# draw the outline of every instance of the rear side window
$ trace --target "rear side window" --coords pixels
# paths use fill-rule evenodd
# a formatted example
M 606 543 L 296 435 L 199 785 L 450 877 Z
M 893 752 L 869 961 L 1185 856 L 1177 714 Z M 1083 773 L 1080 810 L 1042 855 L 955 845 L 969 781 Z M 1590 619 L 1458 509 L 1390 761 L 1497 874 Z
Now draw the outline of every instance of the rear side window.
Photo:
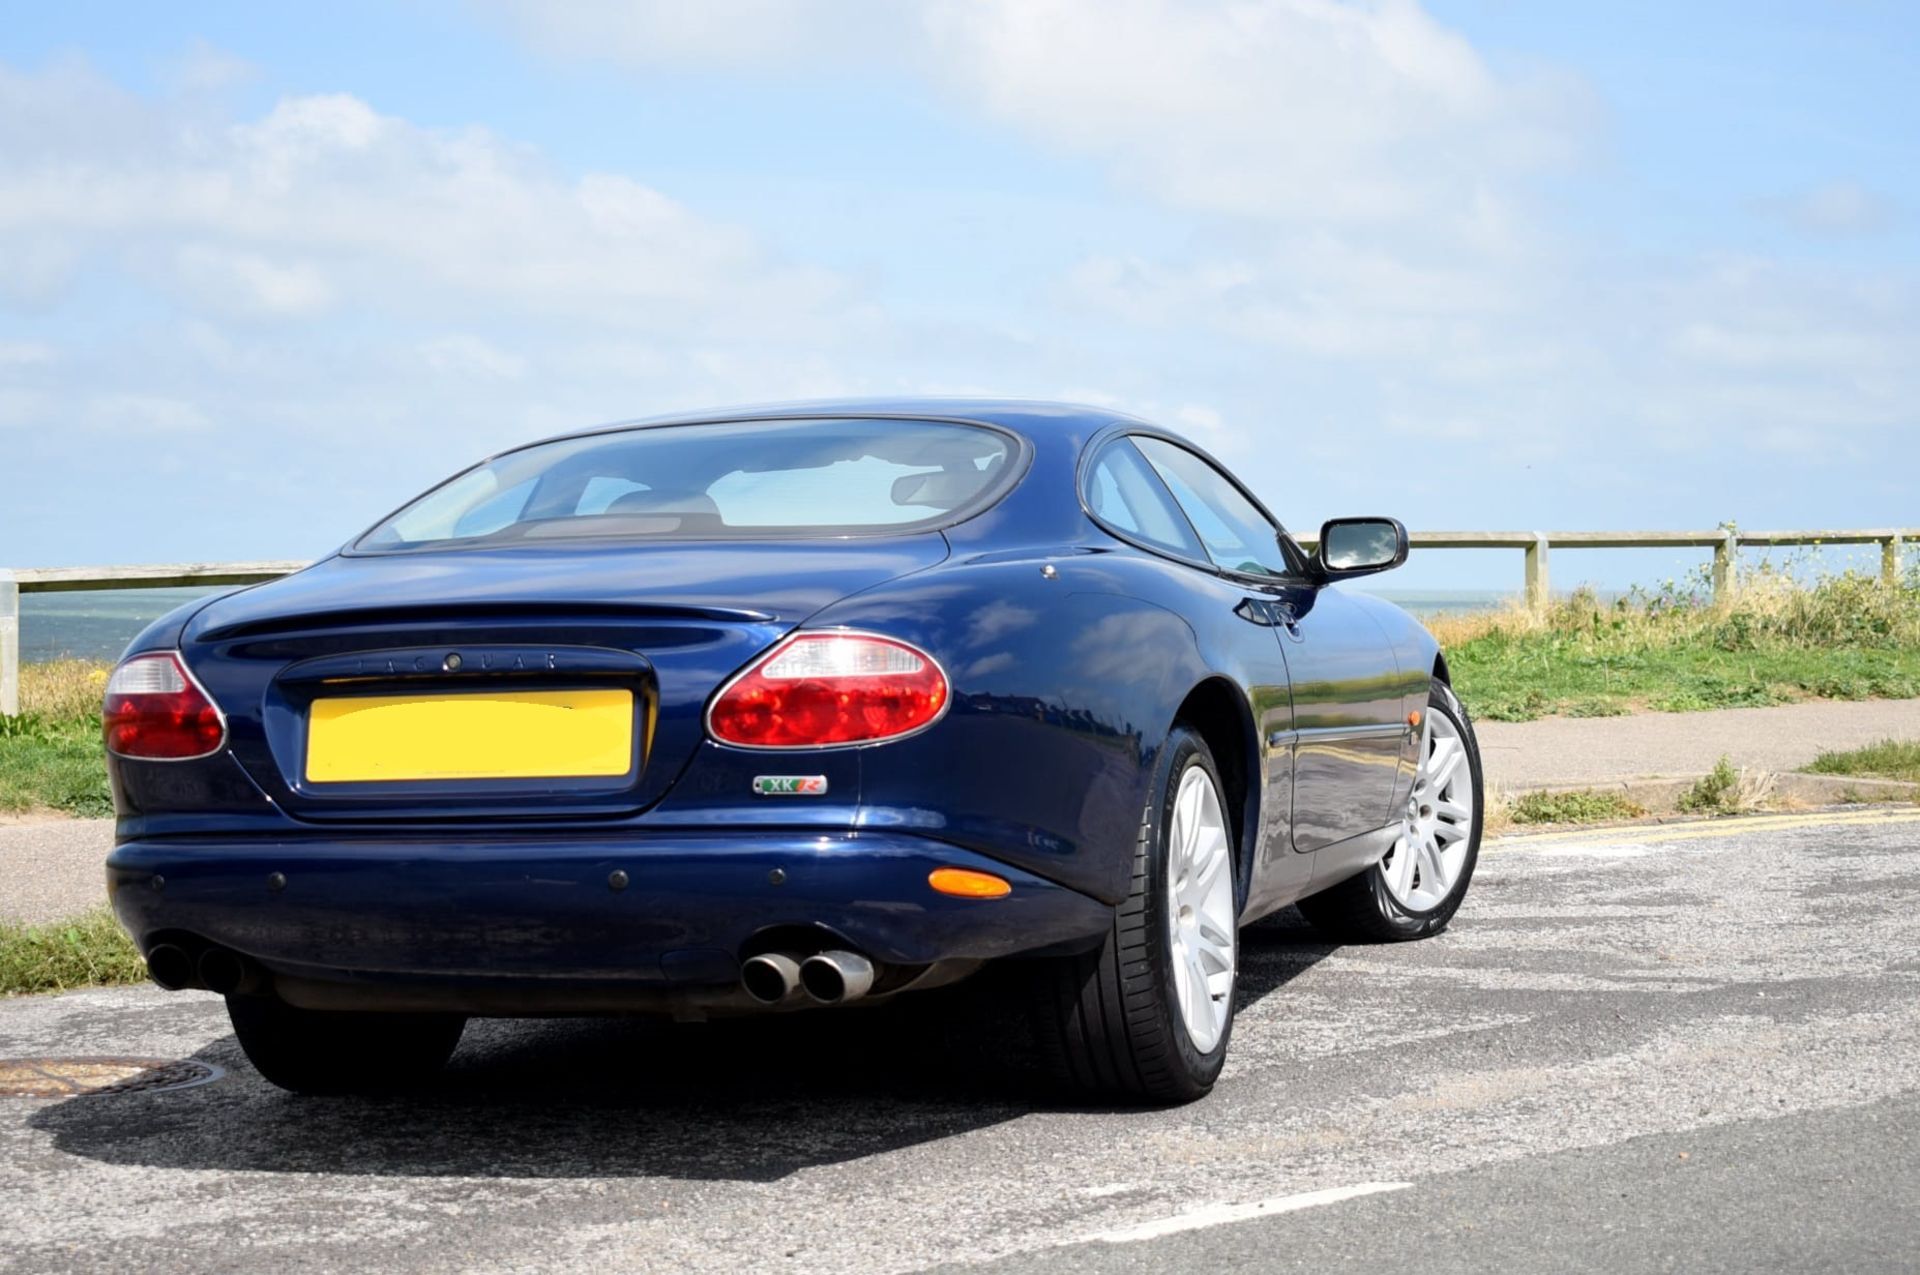
M 1158 477 L 1129 440 L 1122 438 L 1105 445 L 1088 471 L 1085 493 L 1088 507 L 1100 520 L 1132 537 L 1181 556 L 1203 561 L 1206 556 L 1194 532 Z
M 1157 438 L 1140 437 L 1133 440 L 1162 479 L 1204 543 L 1208 555 L 1218 567 L 1244 574 L 1282 576 L 1288 574 L 1289 565 L 1279 542 L 1279 529 L 1221 472 L 1192 452 Z
M 672 540 L 852 534 L 864 531 L 921 530 L 949 524 L 991 502 L 1010 480 L 1017 445 L 997 430 L 967 424 L 898 419 L 796 419 L 683 425 L 624 430 L 539 444 L 488 461 L 419 498 L 359 539 L 356 550 L 377 552 L 591 537 Z

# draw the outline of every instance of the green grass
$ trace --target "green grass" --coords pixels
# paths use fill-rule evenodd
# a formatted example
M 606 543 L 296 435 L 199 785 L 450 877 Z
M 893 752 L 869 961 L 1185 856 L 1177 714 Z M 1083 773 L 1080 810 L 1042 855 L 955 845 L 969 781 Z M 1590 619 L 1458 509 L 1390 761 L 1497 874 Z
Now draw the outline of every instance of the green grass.
M 1920 740 L 1889 740 L 1852 750 L 1822 753 L 1805 769 L 1814 773 L 1881 778 L 1920 782 Z
M 82 729 L 30 719 L 0 719 L 0 811 L 17 813 L 45 807 L 77 816 L 100 817 L 112 814 L 112 804 L 104 766 L 98 725 L 92 722 Z
M 1515 825 L 1596 823 L 1636 818 L 1647 814 L 1646 809 L 1615 792 L 1580 790 L 1565 792 L 1528 792 L 1512 800 L 1508 808 L 1508 820 Z
M 0 923 L 0 995 L 8 996 L 66 990 L 80 987 L 136 983 L 146 980 L 145 967 L 133 945 L 104 905 L 70 921 L 38 926 Z
M 1442 641 L 1455 686 L 1478 717 L 1513 722 L 1554 715 L 1591 717 L 1649 710 L 1675 712 L 1779 704 L 1814 698 L 1847 700 L 1920 697 L 1920 578 L 1895 587 L 1852 573 L 1806 582 L 1762 570 L 1730 605 L 1716 606 L 1703 593 L 1671 584 L 1656 593 L 1638 592 L 1609 605 L 1584 592 L 1557 603 L 1542 616 L 1516 611 L 1490 615 L 1433 618 L 1428 623 Z
M 0 719 L 0 812 L 15 813 L 37 809 L 51 809 L 79 816 L 108 816 L 113 810 L 103 761 L 99 707 L 108 669 L 102 665 L 78 660 L 24 666 L 22 670 L 21 716 Z

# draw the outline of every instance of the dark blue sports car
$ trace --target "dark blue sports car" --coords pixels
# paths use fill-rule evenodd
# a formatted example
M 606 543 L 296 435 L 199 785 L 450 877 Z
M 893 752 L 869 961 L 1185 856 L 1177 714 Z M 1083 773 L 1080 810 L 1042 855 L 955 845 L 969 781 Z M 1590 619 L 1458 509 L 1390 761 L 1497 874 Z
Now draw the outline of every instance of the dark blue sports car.
M 1220 1073 L 1232 1027 L 1239 927 L 1290 903 L 1339 936 L 1393 941 L 1437 932 L 1461 904 L 1478 852 L 1483 791 L 1474 734 L 1432 638 L 1400 610 L 1337 585 L 1405 560 L 1405 529 L 1383 517 L 1330 521 L 1309 555 L 1233 476 L 1179 435 L 1107 410 L 1026 402 L 916 401 L 815 404 L 692 415 L 596 429 L 508 451 L 455 476 L 304 572 L 177 610 L 137 637 L 109 683 L 104 721 L 119 822 L 108 874 L 115 908 L 161 986 L 222 992 L 244 1051 L 271 1082 L 305 1092 L 386 1087 L 432 1076 L 451 1055 L 467 1017 L 650 1012 L 689 1017 L 871 1002 L 953 982 L 996 960 L 1021 958 L 1051 1062 L 1085 1092 L 1155 1103 L 1202 1096 Z

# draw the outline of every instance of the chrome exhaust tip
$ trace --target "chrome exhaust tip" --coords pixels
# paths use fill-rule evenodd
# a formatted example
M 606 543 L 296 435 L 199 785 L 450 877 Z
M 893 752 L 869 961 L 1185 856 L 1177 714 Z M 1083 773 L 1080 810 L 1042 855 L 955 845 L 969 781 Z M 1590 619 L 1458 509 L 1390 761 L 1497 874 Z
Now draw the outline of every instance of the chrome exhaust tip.
M 875 974 L 872 962 L 859 954 L 843 951 L 827 951 L 808 958 L 800 967 L 800 981 L 808 995 L 822 1004 L 840 1004 L 860 999 L 872 988 Z
M 150 979 L 162 989 L 170 991 L 184 990 L 195 985 L 195 963 L 189 952 L 181 946 L 170 943 L 160 943 L 151 948 L 146 955 L 146 965 Z
M 763 953 L 750 958 L 742 964 L 741 985 L 748 995 L 761 1004 L 770 1005 L 780 1004 L 794 995 L 799 990 L 801 965 L 794 957 L 783 953 Z

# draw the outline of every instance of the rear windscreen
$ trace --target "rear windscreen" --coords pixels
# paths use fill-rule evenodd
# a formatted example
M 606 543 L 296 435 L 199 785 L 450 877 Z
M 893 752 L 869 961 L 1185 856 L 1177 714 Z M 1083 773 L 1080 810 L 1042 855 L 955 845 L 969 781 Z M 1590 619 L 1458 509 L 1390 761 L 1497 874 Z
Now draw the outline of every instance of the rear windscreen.
M 363 536 L 355 549 L 374 551 L 596 537 L 675 540 L 835 534 L 935 527 L 969 514 L 997 494 L 1014 458 L 1014 441 L 996 430 L 966 424 L 902 419 L 790 419 L 635 428 L 533 445 L 490 460 L 422 496 Z

